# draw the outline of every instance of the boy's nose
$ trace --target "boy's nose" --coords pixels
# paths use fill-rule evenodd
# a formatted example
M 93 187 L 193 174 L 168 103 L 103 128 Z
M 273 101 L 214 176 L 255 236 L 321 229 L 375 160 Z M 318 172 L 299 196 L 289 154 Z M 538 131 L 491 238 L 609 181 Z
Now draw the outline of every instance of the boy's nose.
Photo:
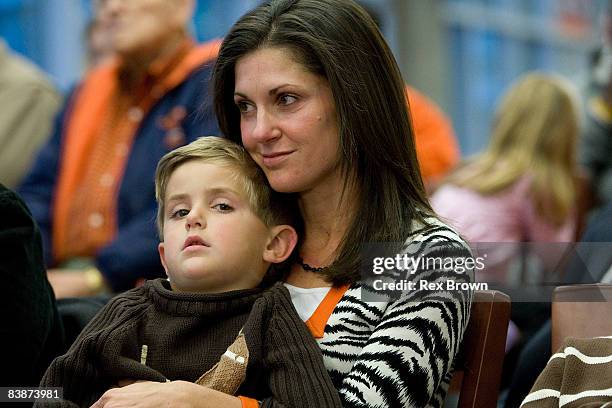
M 193 210 L 187 215 L 185 224 L 187 231 L 188 231 L 193 228 L 203 228 L 206 226 L 205 217 L 199 212 L 201 211 Z

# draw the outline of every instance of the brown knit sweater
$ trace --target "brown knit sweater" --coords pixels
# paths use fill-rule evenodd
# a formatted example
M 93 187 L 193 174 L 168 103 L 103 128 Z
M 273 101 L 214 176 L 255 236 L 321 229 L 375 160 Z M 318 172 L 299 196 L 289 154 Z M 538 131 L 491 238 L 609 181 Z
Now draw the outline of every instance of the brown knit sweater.
M 557 408 L 562 406 L 566 408 L 591 408 L 612 407 L 612 336 L 608 337 L 586 338 L 566 338 L 560 350 L 551 357 L 545 368 L 536 381 L 529 394 L 521 404 L 521 408 Z
M 181 380 L 194 382 L 215 365 L 234 342 L 242 329 L 248 350 L 246 376 L 235 394 L 257 399 L 263 407 L 341 407 L 340 400 L 324 366 L 320 349 L 295 310 L 286 288 L 279 284 L 265 291 L 258 289 L 235 291 L 217 294 L 172 293 L 166 280 L 158 279 L 113 298 L 86 327 L 66 354 L 55 359 L 45 374 L 41 383 L 44 387 L 63 387 L 64 400 L 60 402 L 38 402 L 36 406 L 89 406 L 120 379 L 132 379 L 156 381 Z

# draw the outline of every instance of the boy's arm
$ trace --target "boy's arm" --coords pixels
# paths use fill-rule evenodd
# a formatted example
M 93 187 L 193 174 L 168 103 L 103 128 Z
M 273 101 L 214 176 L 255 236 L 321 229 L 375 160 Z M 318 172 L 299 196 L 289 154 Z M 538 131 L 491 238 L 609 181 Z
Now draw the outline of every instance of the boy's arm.
M 264 342 L 264 360 L 269 376 L 269 387 L 272 392 L 272 396 L 261 401 L 260 407 L 289 407 L 294 408 L 305 407 L 341 407 L 341 401 L 324 365 L 320 348 L 304 323 L 297 314 L 286 289 L 278 285 L 263 296 L 272 302 L 271 316 Z
M 94 356 L 96 350 L 101 348 L 98 344 L 100 331 L 99 326 L 99 314 L 92 321 L 93 325 L 87 326 L 66 354 L 58 357 L 51 363 L 40 383 L 40 387 L 61 387 L 63 391 L 63 400 L 49 400 L 37 402 L 34 407 L 74 407 L 87 405 L 94 401 L 93 394 L 97 390 L 110 388 L 110 384 L 104 384 L 104 380 L 99 366 L 96 364 L 97 360 Z
M 35 406 L 71 407 L 76 406 L 89 406 L 94 402 L 106 391 L 115 385 L 115 376 L 108 373 L 108 364 L 121 358 L 122 340 L 130 336 L 128 325 L 136 319 L 146 305 L 140 301 L 139 293 L 142 289 L 136 289 L 114 298 L 105 306 L 100 311 L 83 330 L 67 352 L 53 361 L 47 370 L 41 382 L 40 387 L 63 387 L 63 401 L 37 403 Z

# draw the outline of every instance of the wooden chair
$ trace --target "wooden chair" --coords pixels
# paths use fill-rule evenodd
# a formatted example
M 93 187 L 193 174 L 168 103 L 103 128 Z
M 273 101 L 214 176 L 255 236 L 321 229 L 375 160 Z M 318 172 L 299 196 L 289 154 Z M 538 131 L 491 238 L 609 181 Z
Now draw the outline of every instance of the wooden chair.
M 559 349 L 566 337 L 577 337 L 582 338 L 612 335 L 612 284 L 582 284 L 557 287 L 553 292 L 552 315 L 552 333 L 551 344 L 553 353 Z
M 503 361 L 505 353 L 505 344 L 511 306 L 510 298 L 502 292 L 494 290 L 475 291 L 471 311 L 471 316 L 465 332 L 461 349 L 455 363 L 455 371 L 451 383 L 450 392 L 459 392 L 458 408 L 495 408 L 497 404 Z

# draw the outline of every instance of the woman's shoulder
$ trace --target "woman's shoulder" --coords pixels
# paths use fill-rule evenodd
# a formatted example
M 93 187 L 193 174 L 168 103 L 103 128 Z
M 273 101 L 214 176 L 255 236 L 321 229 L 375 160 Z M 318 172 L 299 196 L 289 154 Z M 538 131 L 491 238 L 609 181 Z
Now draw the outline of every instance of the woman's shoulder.
M 442 221 L 434 215 L 428 215 L 421 221 L 414 221 L 412 227 L 411 232 L 404 242 L 402 252 L 419 256 L 426 256 L 436 254 L 436 256 L 455 257 L 471 257 L 472 251 L 466 240 L 452 227 Z
M 451 242 L 455 242 L 462 245 L 467 246 L 467 243 L 455 229 L 449 225 L 445 223 L 435 216 L 430 214 L 423 214 L 423 221 L 413 220 L 411 232 L 406 239 L 406 243 L 427 242 L 439 242 L 444 241 Z

